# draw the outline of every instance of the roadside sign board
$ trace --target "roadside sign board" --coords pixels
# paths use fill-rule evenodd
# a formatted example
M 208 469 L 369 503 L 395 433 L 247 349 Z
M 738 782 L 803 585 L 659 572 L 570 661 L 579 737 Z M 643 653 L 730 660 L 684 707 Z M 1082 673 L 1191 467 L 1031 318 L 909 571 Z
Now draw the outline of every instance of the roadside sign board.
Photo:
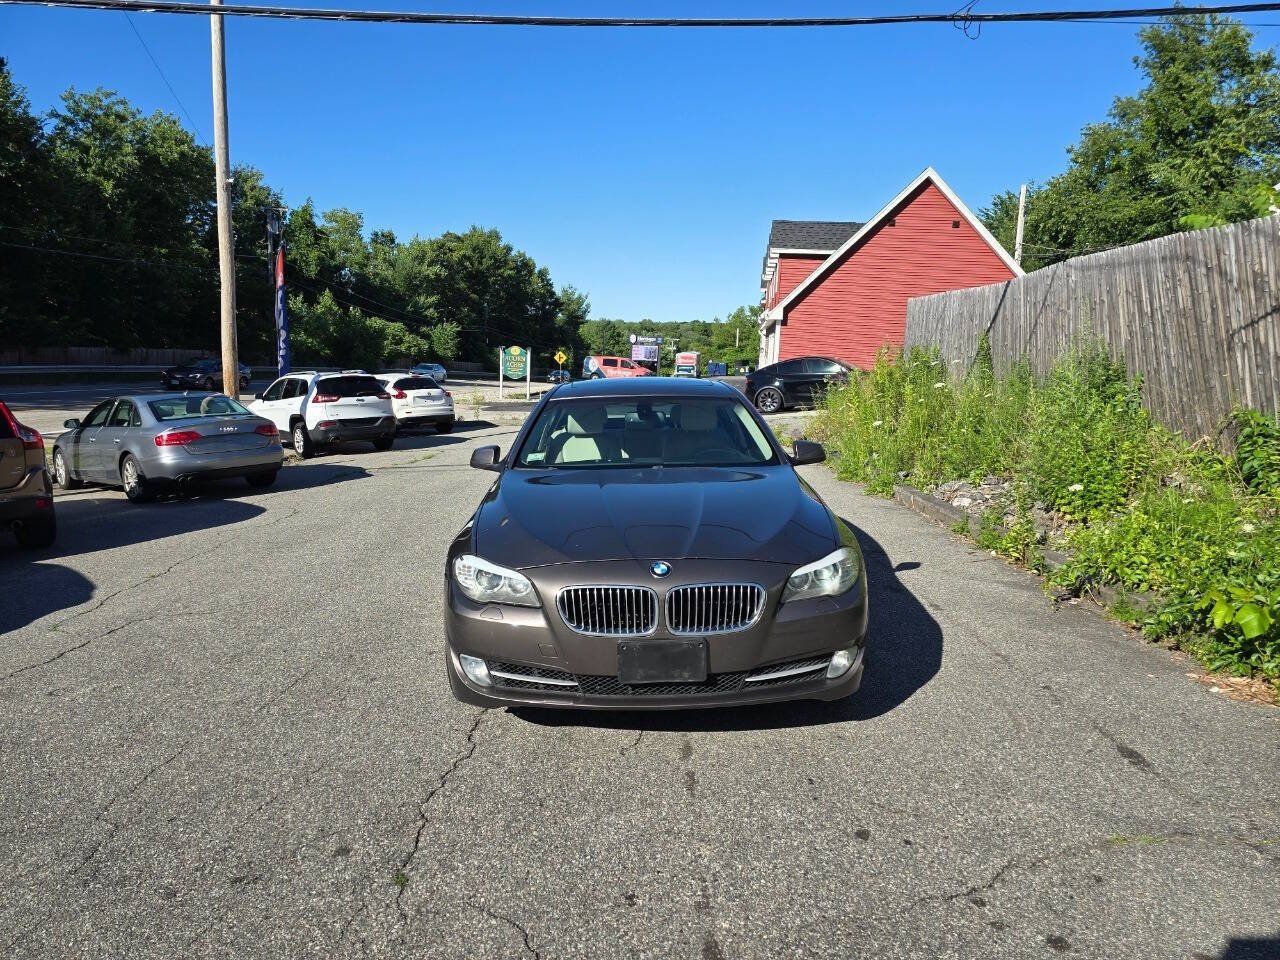
M 633 344 L 631 352 L 631 358 L 634 361 L 647 362 L 657 362 L 659 359 L 659 346 L 646 344 Z
M 645 345 L 656 346 L 660 347 L 663 343 L 663 336 L 638 335 L 633 333 L 629 335 L 629 342 L 634 346 L 638 344 Z
M 562 351 L 558 351 L 554 356 L 556 363 L 561 366 L 566 362 L 567 358 L 566 354 Z
M 502 372 L 504 377 L 515 380 L 525 379 L 528 366 L 528 350 L 518 346 L 514 346 L 502 349 Z

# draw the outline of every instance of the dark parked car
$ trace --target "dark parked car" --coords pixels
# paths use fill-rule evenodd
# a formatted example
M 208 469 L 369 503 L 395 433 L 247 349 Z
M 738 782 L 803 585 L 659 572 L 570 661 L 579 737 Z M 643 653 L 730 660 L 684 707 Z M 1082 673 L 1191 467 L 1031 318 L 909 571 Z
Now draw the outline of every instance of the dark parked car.
M 569 371 L 561 369 L 556 369 L 549 372 L 547 378 L 547 382 L 555 384 L 566 383 L 572 382 L 572 376 Z
M 57 537 L 51 478 L 46 468 L 44 441 L 39 432 L 18 422 L 4 403 L 0 401 L 0 525 L 13 531 L 20 545 L 34 548 L 49 547 Z
M 162 372 L 161 385 L 167 389 L 199 389 L 211 392 L 222 389 L 222 364 L 219 358 L 194 358 L 179 366 Z M 252 371 L 247 365 L 239 363 L 239 388 L 242 392 L 247 389 L 252 377 Z
M 685 708 L 799 699 L 838 699 L 854 693 L 861 683 L 868 608 L 863 559 L 854 533 L 797 474 L 793 466 L 824 460 L 822 446 L 799 440 L 789 455 L 739 391 L 721 382 L 690 379 L 622 378 L 585 380 L 551 390 L 529 416 L 505 459 L 495 445 L 474 449 L 470 465 L 500 474 L 479 507 L 449 548 L 445 571 L 446 671 L 455 697 L 475 705 L 518 704 L 591 708 Z
M 747 376 L 745 393 L 762 413 L 775 413 L 790 407 L 812 405 L 819 394 L 830 384 L 847 382 L 850 368 L 839 361 L 822 357 L 806 357 L 787 360 L 764 367 Z

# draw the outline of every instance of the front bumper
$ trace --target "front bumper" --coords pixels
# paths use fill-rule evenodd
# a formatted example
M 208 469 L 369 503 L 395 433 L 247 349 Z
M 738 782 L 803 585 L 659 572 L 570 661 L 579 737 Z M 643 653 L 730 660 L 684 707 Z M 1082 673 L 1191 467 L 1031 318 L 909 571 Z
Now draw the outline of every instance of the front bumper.
M 395 416 L 384 416 L 369 424 L 354 424 L 349 421 L 337 420 L 330 426 L 317 426 L 309 431 L 313 441 L 322 444 L 349 441 L 373 441 L 393 435 L 397 426 Z
M 737 632 L 707 635 L 708 678 L 702 683 L 624 686 L 618 679 L 618 638 L 577 635 L 564 624 L 555 606 L 555 595 L 560 586 L 587 583 L 632 583 L 657 588 L 661 611 L 667 587 L 637 577 L 618 580 L 619 569 L 627 560 L 605 564 L 585 563 L 527 571 L 544 603 L 538 608 L 473 603 L 448 580 L 445 587 L 446 669 L 453 694 L 461 701 L 482 706 L 517 705 L 598 709 L 680 709 L 744 705 L 799 699 L 835 700 L 856 693 L 862 678 L 868 617 L 864 578 L 844 596 L 779 604 L 782 587 L 792 567 L 775 564 L 681 561 L 681 584 L 749 581 L 766 587 L 765 611 L 753 625 Z M 493 687 L 479 687 L 464 676 L 457 658 L 460 653 L 480 657 L 509 678 L 495 678 Z M 834 651 L 855 647 L 855 663 L 844 675 L 827 680 L 825 667 Z M 661 615 L 653 639 L 672 638 Z M 774 679 L 762 679 L 784 671 L 797 671 Z M 638 569 L 647 570 L 648 561 L 636 561 Z
M 52 482 L 47 470 L 41 467 L 36 467 L 28 470 L 17 486 L 0 491 L 0 525 L 7 525 L 20 520 L 25 520 L 37 514 L 53 513 L 52 495 Z

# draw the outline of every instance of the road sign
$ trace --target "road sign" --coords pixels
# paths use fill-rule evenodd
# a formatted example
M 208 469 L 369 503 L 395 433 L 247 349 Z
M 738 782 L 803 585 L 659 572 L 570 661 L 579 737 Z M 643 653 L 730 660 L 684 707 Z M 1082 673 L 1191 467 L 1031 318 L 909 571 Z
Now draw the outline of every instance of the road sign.
M 562 366 L 568 358 L 563 351 L 557 351 L 557 353 L 553 356 L 558 365 Z
M 525 379 L 528 365 L 528 352 L 524 348 L 517 346 L 502 349 L 502 373 L 507 378 L 515 380 Z

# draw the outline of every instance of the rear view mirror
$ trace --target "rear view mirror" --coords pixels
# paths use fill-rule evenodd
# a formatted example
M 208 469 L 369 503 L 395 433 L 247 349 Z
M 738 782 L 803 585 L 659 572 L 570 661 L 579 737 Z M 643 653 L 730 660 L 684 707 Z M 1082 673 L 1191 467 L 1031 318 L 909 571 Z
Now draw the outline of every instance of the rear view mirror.
M 75 418 L 65 420 L 63 426 L 67 429 L 78 429 L 81 424 L 80 420 Z
M 495 445 L 487 445 L 478 447 L 471 453 L 470 466 L 479 469 L 495 471 L 501 471 L 503 467 L 500 461 L 500 448 Z
M 797 466 L 822 462 L 826 460 L 825 450 L 821 444 L 806 440 L 795 440 L 793 452 L 789 457 L 792 464 Z

